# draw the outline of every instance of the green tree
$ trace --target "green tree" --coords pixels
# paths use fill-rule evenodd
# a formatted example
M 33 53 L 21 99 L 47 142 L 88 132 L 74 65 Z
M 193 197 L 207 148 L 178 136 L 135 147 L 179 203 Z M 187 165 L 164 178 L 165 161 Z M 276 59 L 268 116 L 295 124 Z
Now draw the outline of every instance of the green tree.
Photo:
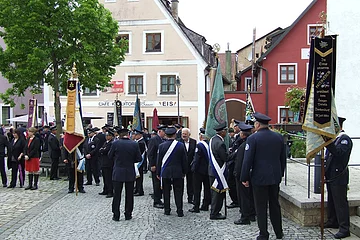
M 90 90 L 101 89 L 109 85 L 112 76 L 115 72 L 115 67 L 121 63 L 124 59 L 126 48 L 124 41 L 115 41 L 118 34 L 118 24 L 112 17 L 111 13 L 101 4 L 96 0 L 0 0 L 0 35 L 5 41 L 6 49 L 0 48 L 0 71 L 12 84 L 12 88 L 7 89 L 5 93 L 0 94 L 0 98 L 7 104 L 15 105 L 14 99 L 18 96 L 24 96 L 24 92 L 28 89 L 34 94 L 41 91 L 40 85 L 44 81 L 54 89 L 54 102 L 56 123 L 60 133 L 61 123 L 60 91 L 64 91 L 74 62 L 77 68 L 82 88 L 89 88 Z
M 302 96 L 306 94 L 305 93 L 306 89 L 297 87 L 295 87 L 288 89 L 288 90 L 285 94 L 285 106 L 289 107 L 289 109 L 295 113 L 300 111 L 301 99 Z

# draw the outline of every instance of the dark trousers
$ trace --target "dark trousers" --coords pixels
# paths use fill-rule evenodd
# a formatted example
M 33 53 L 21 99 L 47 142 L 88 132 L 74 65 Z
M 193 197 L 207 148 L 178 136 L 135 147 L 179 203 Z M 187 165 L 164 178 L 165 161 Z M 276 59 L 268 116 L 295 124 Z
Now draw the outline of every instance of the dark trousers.
M 269 233 L 267 230 L 267 207 L 269 203 L 269 208 L 270 218 L 275 234 L 279 237 L 282 233 L 282 219 L 280 205 L 278 200 L 279 194 L 279 184 L 274 184 L 276 185 L 256 186 L 253 185 L 253 192 L 254 196 L 255 206 L 257 217 L 257 221 L 260 232 L 259 236 L 264 239 L 268 239 Z
M 132 181 L 130 182 L 123 182 L 113 181 L 114 193 L 114 195 L 112 203 L 112 211 L 115 218 L 119 218 L 120 216 L 120 207 L 121 195 L 123 187 L 123 184 L 125 183 L 125 216 L 129 218 L 132 214 L 134 202 L 134 193 L 133 195 L 134 182 Z
M 350 222 L 349 215 L 349 207 L 347 197 L 347 185 L 333 185 L 329 182 L 327 185 L 328 196 L 327 209 L 327 213 L 328 223 L 334 225 L 339 225 L 339 231 L 343 233 L 348 233 L 349 231 Z
M 135 185 L 135 191 L 133 192 L 137 193 L 142 194 L 140 195 L 144 194 L 143 185 L 143 177 L 144 173 L 143 170 L 143 166 L 140 166 L 139 171 L 140 177 L 136 178 Z
M 17 176 L 19 170 L 19 180 L 21 188 L 24 184 L 25 175 L 24 162 L 25 161 L 19 161 L 21 162 L 15 161 L 17 162 L 11 162 L 11 171 L 12 173 L 10 185 L 11 186 L 15 187 L 17 183 Z
M 229 195 L 233 203 L 239 205 L 239 201 L 240 202 L 237 197 L 236 182 L 235 177 L 233 173 L 234 171 L 235 163 L 231 163 L 228 167 L 228 176 L 227 181 L 229 189 Z
M 112 173 L 112 168 L 110 167 L 103 167 L 102 170 L 103 183 L 104 182 L 103 192 L 108 194 L 109 195 L 113 195 L 113 190 Z
M 99 175 L 99 171 L 98 167 L 99 167 L 98 163 L 98 159 L 94 158 L 95 159 L 86 159 L 85 168 L 86 169 L 87 181 L 88 183 L 92 183 L 92 176 L 94 176 L 95 183 L 100 183 Z
M 170 213 L 171 210 L 170 205 L 170 199 L 171 185 L 173 186 L 175 203 L 177 208 L 177 213 L 183 213 L 183 198 L 184 186 L 184 182 L 183 178 L 177 178 L 171 179 L 167 178 L 163 178 L 162 181 L 163 185 L 164 205 L 164 211 Z
M 211 189 L 211 205 L 210 216 L 215 216 L 219 214 L 222 208 L 223 203 L 224 199 L 226 196 L 226 192 L 221 193 L 219 192 L 214 191 L 216 190 Z M 210 181 L 210 185 L 212 185 L 215 180 L 215 177 L 211 176 L 209 177 Z
M 201 196 L 202 184 L 204 187 L 204 197 L 202 205 L 205 207 L 207 207 L 210 205 L 211 201 L 210 184 L 209 180 L 209 176 L 204 174 L 194 172 L 193 175 L 194 196 L 194 209 L 199 209 L 200 205 Z
M 51 158 L 51 164 L 50 179 L 54 179 L 58 177 L 57 174 L 58 172 L 59 158 Z
M 160 181 L 157 177 L 156 172 L 151 172 L 152 174 L 153 191 L 153 195 L 154 203 L 155 204 L 161 203 L 161 185 Z
M 187 195 L 188 201 L 193 201 L 194 194 L 193 183 L 193 172 L 189 171 L 186 175 L 186 181 Z
M 74 190 L 75 186 L 75 171 L 77 175 L 77 182 L 78 190 L 82 190 L 83 188 L 83 172 L 81 172 L 77 171 L 77 169 L 69 167 L 68 170 L 69 186 L 69 190 Z
M 236 182 L 236 187 L 237 191 L 238 199 L 240 199 L 240 207 L 241 219 L 244 220 L 251 220 L 248 218 L 255 216 L 256 216 L 252 187 L 250 184 L 250 187 L 245 187 L 240 180 L 236 178 L 235 180 Z
M 0 170 L 2 181 L 3 186 L 5 184 L 7 184 L 7 179 L 5 167 L 5 161 L 3 156 L 1 156 L 0 159 Z

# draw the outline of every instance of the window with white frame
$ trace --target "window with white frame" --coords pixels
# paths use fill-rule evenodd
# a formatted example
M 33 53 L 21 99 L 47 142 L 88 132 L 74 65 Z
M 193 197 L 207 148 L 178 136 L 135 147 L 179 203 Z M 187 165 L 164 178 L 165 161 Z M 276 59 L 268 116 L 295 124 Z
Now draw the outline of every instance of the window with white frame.
M 294 122 L 294 113 L 288 108 L 284 107 L 280 107 L 279 109 L 280 119 L 280 123 L 285 123 Z
M 279 64 L 278 67 L 279 67 L 278 72 L 279 72 L 278 79 L 279 77 L 278 82 L 280 84 L 296 84 L 297 82 L 297 64 L 295 63 L 289 63 L 285 64 Z
M 144 78 L 142 75 L 129 75 L 128 78 L 128 94 L 143 94 Z
M 132 39 L 131 39 L 132 37 L 131 32 L 120 32 L 117 37 L 116 40 L 117 43 L 120 43 L 122 40 L 122 45 L 123 43 L 126 47 L 127 46 L 126 52 L 127 54 L 131 54 L 131 48 L 132 44 L 131 43 Z
M 145 31 L 144 34 L 144 53 L 152 53 L 150 54 L 159 53 L 163 53 L 164 49 L 164 35 L 163 31 Z
M 256 79 L 255 77 L 253 81 L 251 77 L 245 77 L 245 82 L 244 91 L 248 91 L 249 89 L 249 91 L 254 92 L 258 91 L 257 77 Z
M 8 106 L 2 106 L 2 120 L 1 124 L 9 124 L 9 121 L 7 120 L 5 120 L 10 118 L 10 107 Z
M 323 30 L 323 26 L 320 24 L 308 24 L 307 27 L 307 44 L 310 45 L 311 41 L 312 38 L 315 37 L 320 36 L 320 35 Z
M 176 94 L 176 75 L 160 75 L 160 94 L 165 95 L 172 95 Z

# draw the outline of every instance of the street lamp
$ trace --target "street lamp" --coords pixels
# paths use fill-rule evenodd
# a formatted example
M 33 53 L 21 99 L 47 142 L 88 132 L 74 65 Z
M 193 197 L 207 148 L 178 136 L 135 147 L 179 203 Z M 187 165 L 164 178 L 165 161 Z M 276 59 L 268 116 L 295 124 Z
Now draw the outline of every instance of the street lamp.
M 177 89 L 177 103 L 178 111 L 177 115 L 178 119 L 178 123 L 180 124 L 180 108 L 179 95 L 179 91 L 181 84 L 181 82 L 179 76 L 177 76 L 176 80 L 176 84 L 175 82 Z

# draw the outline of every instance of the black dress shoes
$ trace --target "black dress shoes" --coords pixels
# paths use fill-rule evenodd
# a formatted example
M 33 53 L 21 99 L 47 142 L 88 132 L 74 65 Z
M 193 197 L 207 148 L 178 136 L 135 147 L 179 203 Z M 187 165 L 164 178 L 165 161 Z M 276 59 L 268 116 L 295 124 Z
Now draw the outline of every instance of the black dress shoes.
M 114 216 L 112 218 L 113 221 L 119 221 L 119 218 Z
M 79 192 L 81 193 L 85 193 L 87 192 L 83 189 L 80 189 Z
M 220 213 L 219 214 L 211 216 L 210 217 L 211 220 L 222 220 L 226 219 L 226 216 L 225 216 Z
M 184 213 L 182 211 L 177 213 L 178 217 L 183 217 L 184 215 Z
M 112 198 L 114 196 L 112 194 L 108 194 L 107 196 L 106 194 L 106 198 Z
M 282 231 L 281 234 L 277 234 L 276 237 L 276 239 L 283 239 L 284 235 Z
M 202 211 L 208 211 L 209 210 L 208 206 L 201 206 L 199 210 Z
M 254 216 L 250 216 L 249 219 L 251 222 L 256 222 L 256 217 Z
M 132 218 L 132 216 L 125 216 L 125 220 L 131 220 Z
M 192 208 L 187 211 L 194 213 L 198 213 L 201 211 L 198 209 Z
M 92 182 L 87 182 L 83 185 L 92 185 Z
M 239 207 L 239 205 L 233 202 L 231 204 L 226 206 L 228 208 L 234 208 Z
M 101 195 L 107 195 L 107 193 L 105 192 L 101 192 L 97 194 Z
M 7 186 L 7 188 L 15 188 L 15 186 L 14 185 L 11 185 Z
M 345 238 L 350 236 L 350 232 L 342 233 L 344 232 L 339 232 L 335 234 L 334 237 L 336 239 L 340 239 Z
M 138 193 L 134 193 L 134 196 L 143 196 L 144 194 L 143 192 L 142 194 L 137 192 Z
M 100 186 L 100 183 L 96 183 L 96 186 Z
M 250 225 L 250 220 L 240 219 L 237 220 L 233 222 L 235 223 L 233 224 L 238 225 Z
M 68 190 L 69 195 L 70 193 L 74 193 L 74 190 Z
M 163 209 L 164 208 L 164 204 L 162 203 L 154 203 L 154 205 L 152 205 L 156 208 Z

